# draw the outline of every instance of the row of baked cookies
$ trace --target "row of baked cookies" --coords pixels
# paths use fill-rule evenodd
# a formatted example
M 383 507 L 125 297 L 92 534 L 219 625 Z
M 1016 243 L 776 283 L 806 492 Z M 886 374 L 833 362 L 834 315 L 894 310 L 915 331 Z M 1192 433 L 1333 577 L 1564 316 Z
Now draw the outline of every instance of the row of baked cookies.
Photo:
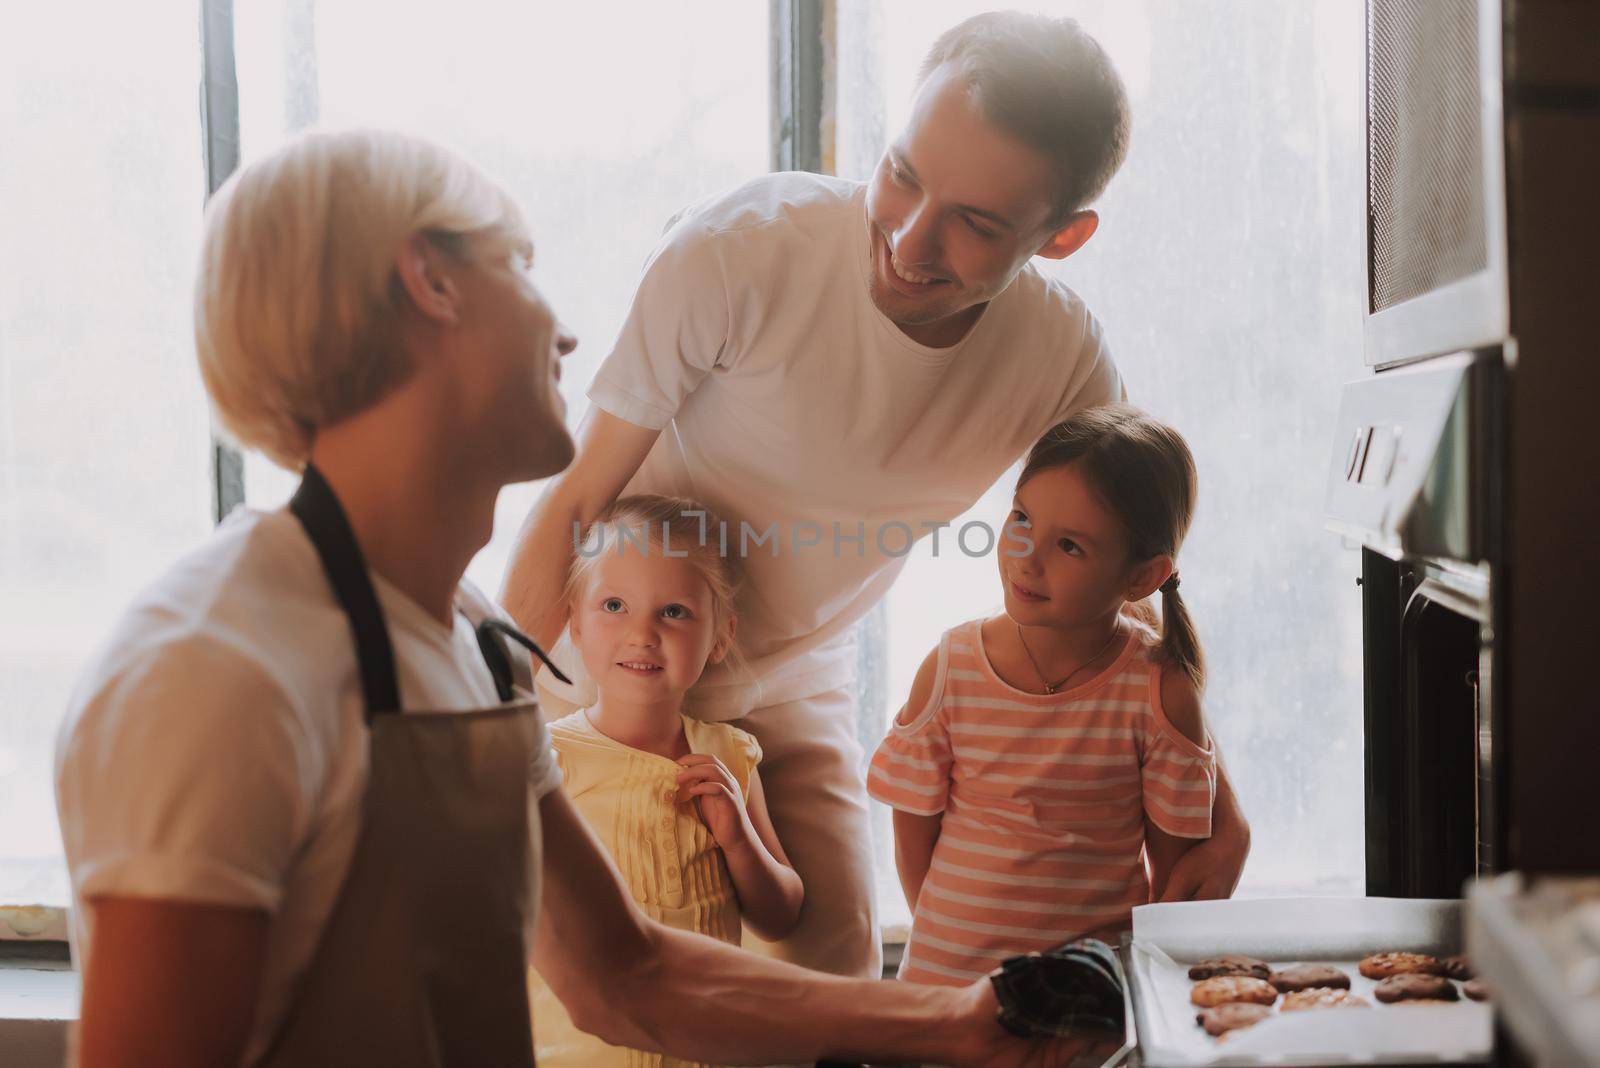
M 1189 970 L 1189 978 L 1196 981 L 1190 1000 L 1201 1010 L 1195 1019 L 1210 1034 L 1216 1036 L 1257 1023 L 1272 1013 L 1274 1004 L 1283 996 L 1282 1012 L 1335 1007 L 1369 1007 L 1369 1001 L 1350 992 L 1351 978 L 1340 969 L 1327 965 L 1301 964 L 1274 971 L 1266 962 L 1239 955 L 1227 955 L 1195 963 Z M 1357 965 L 1362 976 L 1379 981 L 1373 996 L 1385 1004 L 1454 1002 L 1459 996 L 1451 977 L 1465 981 L 1465 994 L 1476 1000 L 1484 1000 L 1486 992 L 1463 958 L 1453 957 L 1442 960 L 1423 954 L 1393 952 L 1371 955 Z
M 1429 955 L 1405 952 L 1388 952 L 1370 956 L 1359 962 L 1358 969 L 1364 977 L 1380 981 L 1374 996 L 1384 1002 L 1415 1001 L 1457 1001 L 1459 996 L 1452 980 L 1462 982 L 1461 990 L 1470 1000 L 1488 1001 L 1488 989 L 1476 976 L 1466 958 L 1458 955 L 1440 959 Z

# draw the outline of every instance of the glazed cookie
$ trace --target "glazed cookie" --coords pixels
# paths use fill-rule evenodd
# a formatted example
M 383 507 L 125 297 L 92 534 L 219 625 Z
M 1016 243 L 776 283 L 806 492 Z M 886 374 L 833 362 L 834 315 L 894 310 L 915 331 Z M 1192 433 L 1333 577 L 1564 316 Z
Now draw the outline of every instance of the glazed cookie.
M 1268 964 L 1255 958 L 1239 955 L 1223 955 L 1218 957 L 1200 961 L 1190 966 L 1187 977 L 1192 980 L 1202 980 L 1215 977 L 1234 976 L 1245 976 L 1266 980 L 1271 971 Z
M 1197 1014 L 1196 1020 L 1210 1035 L 1219 1036 L 1229 1031 L 1252 1026 L 1271 1014 L 1271 1008 L 1267 1005 L 1235 1002 L 1206 1008 Z
M 1489 1001 L 1489 989 L 1482 979 L 1472 978 L 1463 983 L 1462 992 L 1470 999 L 1476 1001 Z
M 1437 958 L 1428 955 L 1408 952 L 1388 952 L 1368 956 L 1359 963 L 1360 974 L 1369 979 L 1382 980 L 1396 975 L 1417 973 L 1436 976 L 1442 974 L 1443 966 Z
M 1370 1003 L 1360 996 L 1352 994 L 1348 989 L 1321 988 L 1313 988 L 1295 991 L 1285 994 L 1281 1008 L 1281 1012 L 1287 1012 L 1332 1007 L 1370 1007 Z
M 1469 963 L 1464 956 L 1456 955 L 1442 959 L 1443 974 L 1452 979 L 1466 981 L 1473 979 L 1475 975 Z
M 1444 976 L 1416 973 L 1393 975 L 1379 983 L 1373 994 L 1380 1002 L 1389 1003 L 1416 1000 L 1456 1001 L 1459 996 L 1453 983 Z
M 1207 979 L 1196 984 L 1190 995 L 1193 1004 L 1204 1007 L 1211 1007 L 1236 1002 L 1249 1002 L 1269 1006 L 1276 1001 L 1278 993 L 1266 980 L 1244 976 L 1221 976 Z
M 1340 969 L 1325 965 L 1307 965 L 1292 966 L 1270 974 L 1269 981 L 1278 991 L 1287 992 L 1300 991 L 1318 988 L 1334 988 L 1347 989 L 1351 986 L 1349 976 Z

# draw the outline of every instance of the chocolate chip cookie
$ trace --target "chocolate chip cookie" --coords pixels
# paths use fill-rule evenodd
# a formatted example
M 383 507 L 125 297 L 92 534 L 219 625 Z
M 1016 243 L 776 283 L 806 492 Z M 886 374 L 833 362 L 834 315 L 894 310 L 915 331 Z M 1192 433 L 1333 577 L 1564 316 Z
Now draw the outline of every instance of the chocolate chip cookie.
M 1471 978 L 1463 984 L 1462 991 L 1469 999 L 1480 1002 L 1489 1000 L 1490 995 L 1488 987 L 1481 979 Z
M 1287 992 L 1300 991 L 1318 988 L 1329 988 L 1348 989 L 1351 984 L 1349 976 L 1338 968 L 1326 965 L 1303 964 L 1285 968 L 1271 973 L 1268 980 L 1278 991 Z
M 1459 996 L 1453 983 L 1443 976 L 1419 973 L 1405 973 L 1392 976 L 1381 981 L 1374 990 L 1374 995 L 1380 1002 L 1389 1003 L 1416 1000 L 1456 1001 Z
M 1269 1006 L 1260 1004 L 1236 1002 L 1206 1008 L 1197 1014 L 1196 1020 L 1210 1035 L 1219 1036 L 1229 1031 L 1252 1026 L 1272 1014 Z
M 1357 965 L 1361 975 L 1369 979 L 1382 980 L 1394 976 L 1413 973 L 1438 976 L 1443 973 L 1443 965 L 1437 958 L 1423 954 L 1407 952 L 1387 952 L 1368 956 Z
M 1475 974 L 1465 956 L 1456 955 L 1444 958 L 1441 962 L 1443 969 L 1443 974 L 1452 979 L 1466 981 L 1473 979 Z
M 1312 988 L 1286 993 L 1279 1011 L 1288 1012 L 1333 1007 L 1370 1007 L 1370 1002 L 1346 989 Z
M 1239 955 L 1223 955 L 1218 957 L 1199 961 L 1189 967 L 1188 976 L 1190 980 L 1202 980 L 1215 977 L 1232 976 L 1246 976 L 1264 980 L 1270 975 L 1271 969 L 1267 963 L 1251 957 Z
M 1277 1000 L 1278 992 L 1266 980 L 1245 976 L 1222 976 L 1206 979 L 1196 984 L 1189 995 L 1193 1004 L 1204 1007 L 1211 1007 L 1236 1002 L 1249 1002 L 1270 1006 Z

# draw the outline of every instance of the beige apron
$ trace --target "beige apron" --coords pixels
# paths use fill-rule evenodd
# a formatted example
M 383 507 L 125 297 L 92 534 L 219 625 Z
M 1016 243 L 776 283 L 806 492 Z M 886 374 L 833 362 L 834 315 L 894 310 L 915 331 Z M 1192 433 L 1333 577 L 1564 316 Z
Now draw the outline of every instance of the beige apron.
M 363 802 L 361 830 L 348 873 L 307 971 L 298 984 L 283 1025 L 260 1063 L 269 1066 L 533 1066 L 534 1056 L 526 977 L 536 903 L 531 896 L 540 845 L 529 781 L 537 714 L 531 697 L 480 711 L 400 712 L 397 677 L 386 627 L 354 536 L 332 490 L 310 466 L 290 507 L 308 531 L 353 631 L 365 698 L 370 750 L 370 779 Z M 498 623 L 479 627 L 479 640 L 502 698 L 512 698 L 511 663 L 495 632 L 511 629 Z M 487 605 L 467 604 L 469 619 L 487 612 Z

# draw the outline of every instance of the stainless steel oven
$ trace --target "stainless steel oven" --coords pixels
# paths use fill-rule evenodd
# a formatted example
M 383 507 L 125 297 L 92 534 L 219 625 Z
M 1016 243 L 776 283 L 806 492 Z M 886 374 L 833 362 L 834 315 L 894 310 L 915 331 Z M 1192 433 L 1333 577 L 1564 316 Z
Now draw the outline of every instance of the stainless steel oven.
M 1600 348 L 1600 5 L 1562 0 L 1368 0 L 1366 376 L 1345 388 L 1327 476 L 1328 525 L 1361 546 L 1366 734 L 1367 880 L 1369 894 L 1414 897 L 1459 896 L 1469 880 L 1509 871 L 1518 888 L 1600 871 L 1600 793 L 1593 785 L 1600 746 L 1600 698 L 1591 677 L 1600 641 Z M 1539 1061 L 1540 1034 L 1518 1032 L 1501 1044 L 1502 1059 Z M 1553 1019 L 1530 1009 L 1507 1019 Z M 1526 994 L 1519 987 L 1504 992 L 1508 1005 Z
M 1467 879 L 1504 863 L 1506 820 L 1499 814 L 1503 694 L 1496 662 L 1505 654 L 1495 629 L 1495 595 L 1503 565 L 1505 370 L 1502 353 L 1492 348 L 1411 363 L 1346 386 L 1339 415 L 1341 445 L 1328 472 L 1330 526 L 1362 544 L 1359 582 L 1363 601 L 1367 888 L 1372 896 L 1457 897 Z
M 1541 0 L 1368 0 L 1368 158 L 1366 376 L 1345 388 L 1328 477 L 1329 526 L 1362 545 L 1368 769 L 1368 889 L 1385 894 L 1460 893 L 1460 877 L 1501 869 L 1600 871 L 1600 835 L 1573 835 L 1566 820 L 1600 813 L 1579 754 L 1600 747 L 1594 687 L 1583 678 L 1600 630 L 1588 607 L 1597 592 L 1597 417 L 1600 407 L 1600 280 L 1593 260 L 1600 243 L 1600 13 L 1594 5 Z

